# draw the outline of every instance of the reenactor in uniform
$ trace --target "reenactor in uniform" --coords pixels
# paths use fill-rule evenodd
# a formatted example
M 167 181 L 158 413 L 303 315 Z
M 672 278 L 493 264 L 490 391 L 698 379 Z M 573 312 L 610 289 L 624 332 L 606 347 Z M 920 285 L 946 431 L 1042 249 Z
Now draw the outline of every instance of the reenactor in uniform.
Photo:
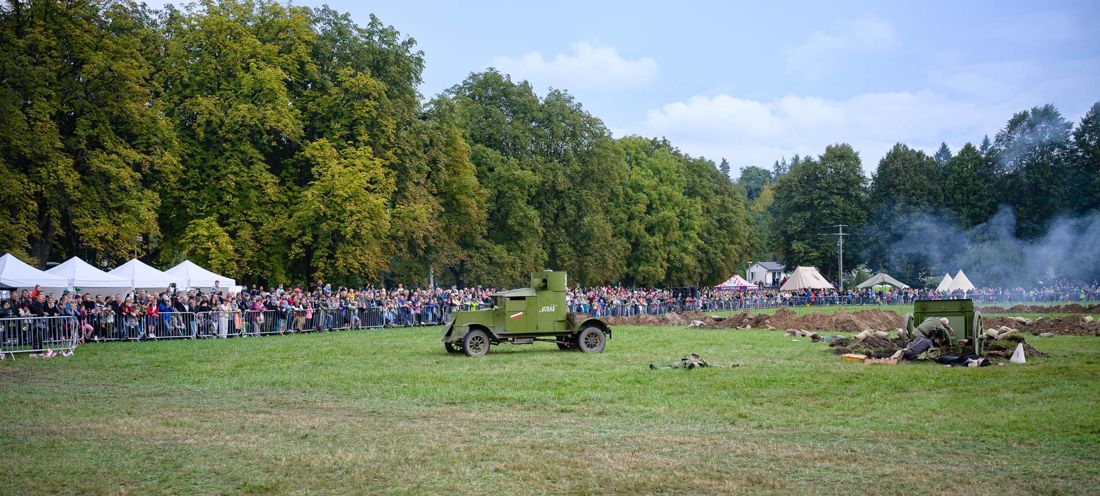
M 930 317 L 914 329 L 913 340 L 906 349 L 897 351 L 890 359 L 896 359 L 903 358 L 907 360 L 913 360 L 934 346 L 937 340 L 945 340 L 954 334 L 954 330 L 950 327 L 948 318 L 940 318 Z

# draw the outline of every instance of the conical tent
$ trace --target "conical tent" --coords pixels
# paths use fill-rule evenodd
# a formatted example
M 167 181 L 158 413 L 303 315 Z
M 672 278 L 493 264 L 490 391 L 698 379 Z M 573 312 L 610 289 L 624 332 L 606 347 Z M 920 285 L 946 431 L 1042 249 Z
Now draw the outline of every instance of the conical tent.
M 799 266 L 794 271 L 780 289 L 783 291 L 788 291 L 804 289 L 832 289 L 833 287 L 819 272 L 815 267 L 807 267 Z
M 190 288 L 203 289 L 212 288 L 217 281 L 220 288 L 224 289 L 236 286 L 236 282 L 233 278 L 226 277 L 210 271 L 188 260 L 187 260 L 165 271 L 165 273 L 185 280 L 183 287 Z
M 715 289 L 723 290 L 740 289 L 757 289 L 756 285 L 746 280 L 738 274 L 735 274 L 724 282 L 716 286 Z
M 9 253 L 0 256 L 0 287 L 20 289 L 25 288 L 32 288 L 39 285 L 45 288 L 64 288 L 67 284 L 65 278 L 39 270 L 20 260 Z
M 968 278 L 962 270 L 960 270 L 953 280 L 953 282 L 950 289 L 953 291 L 971 291 L 975 289 L 975 287 Z
M 109 272 L 109 274 L 124 278 L 128 283 L 130 288 L 161 289 L 167 288 L 172 284 L 182 287 L 185 281 L 181 278 L 169 275 L 145 264 L 137 259 L 133 259 L 128 262 Z
M 77 257 L 73 257 L 65 262 L 46 271 L 47 273 L 66 278 L 66 287 L 81 288 L 81 293 L 102 294 L 106 295 L 124 292 L 129 288 L 129 282 L 125 279 L 107 273 L 89 264 Z
M 935 291 L 940 292 L 944 292 L 949 291 L 953 283 L 953 280 L 949 274 L 945 274 L 944 278 L 940 282 Z
M 877 273 L 866 281 L 858 285 L 857 288 L 861 289 L 875 286 L 885 284 L 901 289 L 906 289 L 910 287 L 902 283 L 884 273 Z

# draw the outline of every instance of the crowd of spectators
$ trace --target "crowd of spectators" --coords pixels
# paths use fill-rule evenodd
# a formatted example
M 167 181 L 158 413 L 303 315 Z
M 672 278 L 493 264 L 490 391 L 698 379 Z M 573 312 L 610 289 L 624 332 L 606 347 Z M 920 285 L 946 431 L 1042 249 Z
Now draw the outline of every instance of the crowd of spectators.
M 369 287 L 358 289 L 331 286 L 320 281 L 308 288 L 280 286 L 268 289 L 254 286 L 233 294 L 217 286 L 204 289 L 153 291 L 140 290 L 124 294 L 98 295 L 74 292 L 48 293 L 40 288 L 13 292 L 0 303 L 0 319 L 39 317 L 67 317 L 76 322 L 82 339 L 142 339 L 159 336 L 196 337 L 318 331 L 340 328 L 432 325 L 445 322 L 451 313 L 460 310 L 475 310 L 492 304 L 494 289 L 488 288 L 381 288 Z M 705 288 L 696 290 L 616 287 L 575 288 L 566 292 L 568 311 L 599 316 L 629 316 L 672 312 L 739 310 L 788 306 L 909 304 L 920 298 L 972 298 L 980 303 L 1093 301 L 1100 299 L 1100 284 L 1061 284 L 1029 288 L 986 288 L 946 295 L 925 289 L 780 291 L 773 289 L 730 291 Z

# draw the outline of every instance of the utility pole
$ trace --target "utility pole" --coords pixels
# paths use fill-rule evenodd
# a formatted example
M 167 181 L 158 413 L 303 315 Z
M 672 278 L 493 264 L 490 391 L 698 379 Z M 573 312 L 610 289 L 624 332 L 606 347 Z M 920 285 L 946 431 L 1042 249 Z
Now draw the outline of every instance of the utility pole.
M 843 290 L 844 282 L 843 273 L 843 251 L 844 237 L 850 234 L 844 232 L 844 227 L 848 226 L 843 224 L 832 226 L 838 228 L 838 232 L 830 235 L 837 236 L 838 248 L 838 290 Z

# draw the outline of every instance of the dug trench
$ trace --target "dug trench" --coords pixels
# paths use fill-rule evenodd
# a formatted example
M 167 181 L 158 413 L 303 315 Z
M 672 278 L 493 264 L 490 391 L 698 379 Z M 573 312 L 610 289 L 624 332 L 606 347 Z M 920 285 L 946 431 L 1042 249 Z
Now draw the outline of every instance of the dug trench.
M 841 332 L 858 333 L 864 331 L 895 331 L 904 325 L 903 318 L 893 311 L 878 310 L 840 311 L 833 313 L 813 313 L 800 316 L 790 309 L 779 309 L 772 315 L 744 312 L 728 317 L 722 317 L 698 313 L 691 313 L 605 318 L 612 325 L 649 325 L 682 326 L 721 329 L 773 329 L 778 330 L 797 329 L 827 332 Z M 1029 333 L 1037 336 L 1046 335 L 1100 336 L 1100 322 L 1087 315 L 1069 315 L 1060 317 L 1032 319 L 1018 317 L 985 317 L 983 324 L 986 329 L 1010 328 L 1021 333 Z
M 1042 305 L 1017 305 L 1007 308 L 999 306 L 987 306 L 978 308 L 983 313 L 1045 313 L 1068 314 L 1100 314 L 1100 304 L 1088 306 L 1072 303 L 1073 304 L 1044 306 Z
M 894 312 L 882 310 L 840 311 L 833 313 L 813 313 L 801 316 L 788 309 L 779 309 L 772 315 L 744 312 L 726 318 L 698 313 L 691 313 L 607 318 L 612 325 L 657 325 L 723 329 L 762 329 L 785 330 L 788 335 L 809 337 L 814 341 L 828 341 L 831 351 L 841 356 L 850 353 L 863 354 L 871 358 L 887 358 L 904 347 L 905 341 L 895 335 L 904 324 L 903 318 Z M 1071 315 L 1061 317 L 1032 319 L 1017 317 L 988 317 L 983 320 L 983 328 L 989 333 L 986 348 L 986 356 L 992 358 L 1009 358 L 1017 345 L 1022 343 L 1027 357 L 1044 355 L 1025 340 L 1023 332 L 1037 336 L 1067 335 L 1076 336 L 1100 336 L 1100 322 L 1089 316 Z M 822 337 L 812 330 L 824 333 L 857 333 L 857 337 Z
M 865 355 L 870 358 L 888 358 L 897 351 L 904 348 L 904 342 L 899 338 L 884 338 L 876 336 L 871 336 L 861 341 L 857 338 L 837 337 L 828 340 L 832 352 L 838 355 L 843 355 L 852 353 Z M 985 352 L 986 358 L 1001 358 L 1006 359 L 1010 357 L 1019 343 L 1023 344 L 1025 357 L 1029 358 L 1045 356 L 1041 352 L 1029 344 L 1024 337 L 1017 335 L 1011 335 L 999 340 L 994 339 L 987 342 Z

